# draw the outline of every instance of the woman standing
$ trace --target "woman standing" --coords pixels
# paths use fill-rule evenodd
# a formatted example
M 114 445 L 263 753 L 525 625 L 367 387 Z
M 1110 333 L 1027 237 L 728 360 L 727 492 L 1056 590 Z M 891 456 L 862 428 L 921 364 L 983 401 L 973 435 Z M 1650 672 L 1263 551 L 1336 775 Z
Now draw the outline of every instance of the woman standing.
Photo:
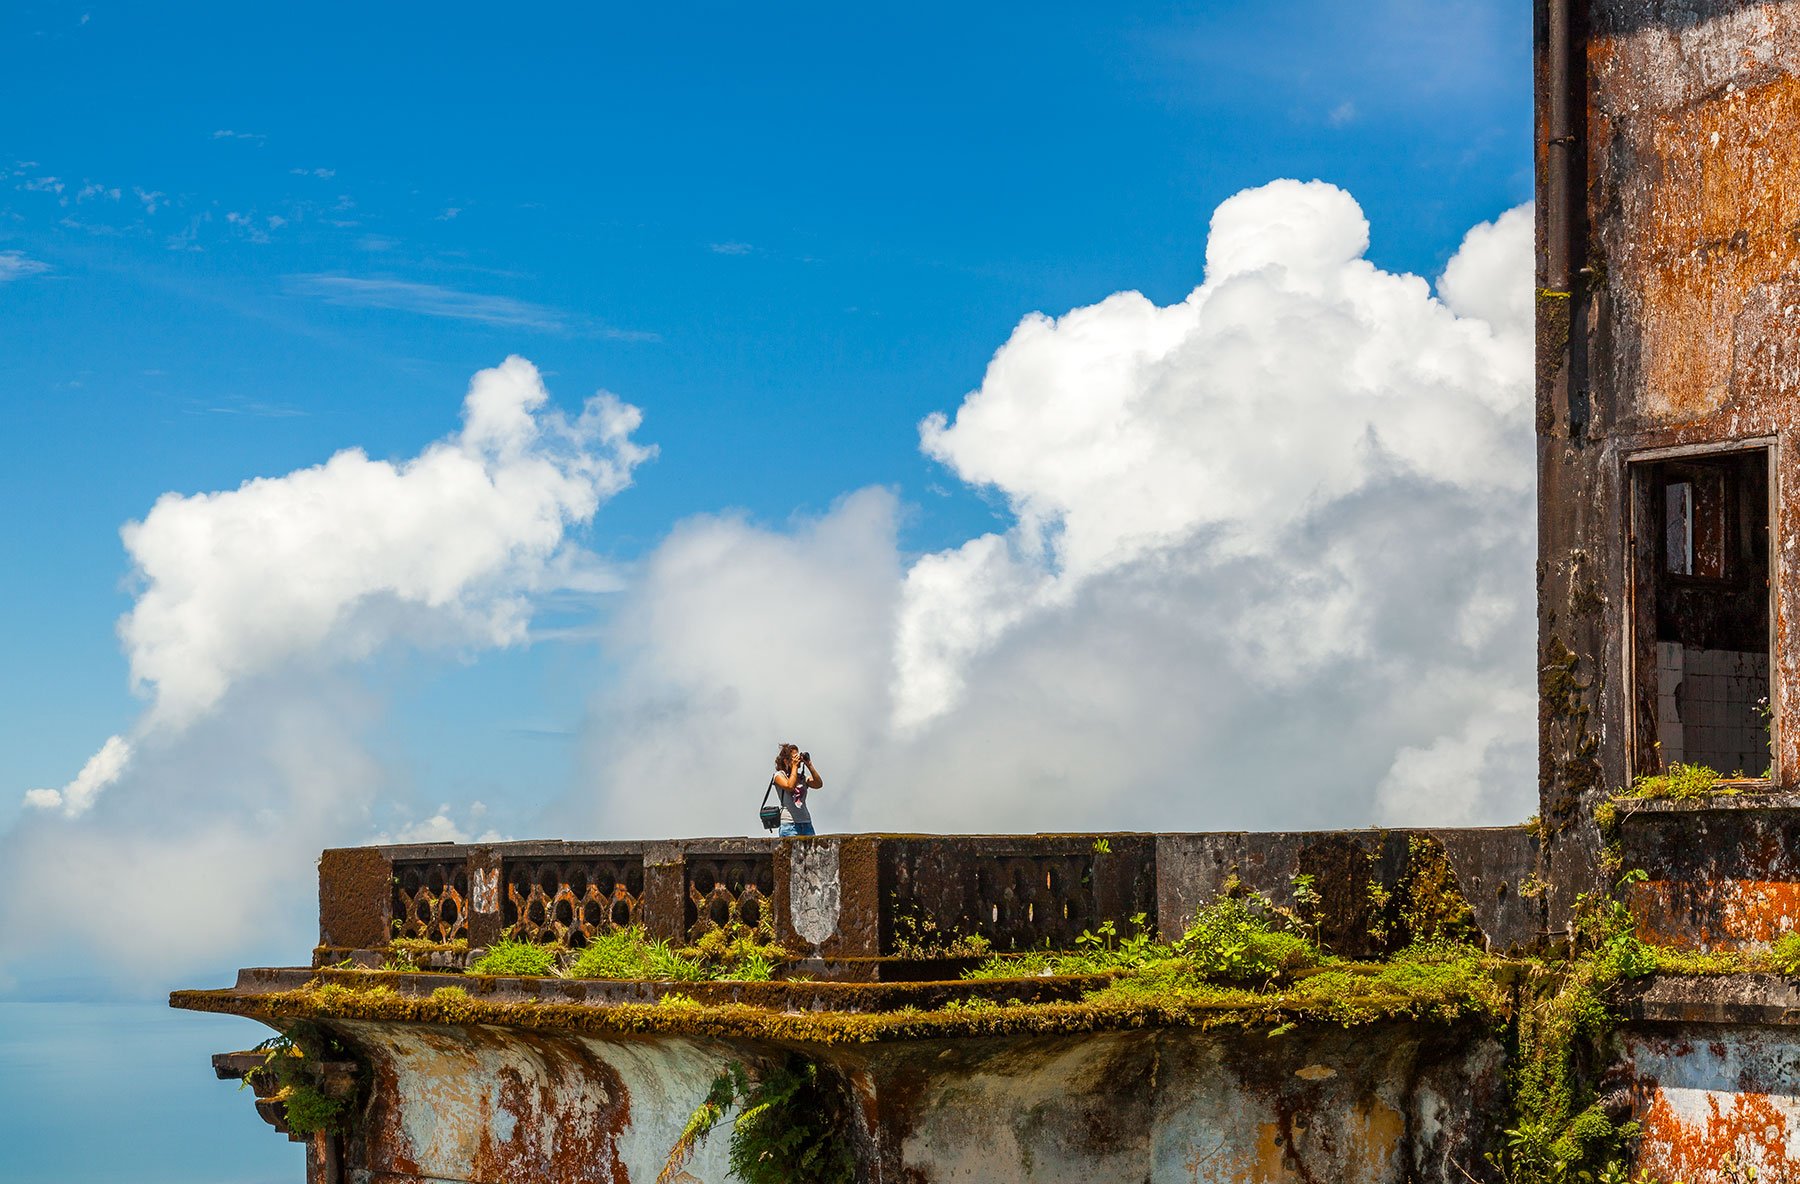
M 822 781 L 808 754 L 792 743 L 783 743 L 777 755 L 773 780 L 780 803 L 780 816 L 778 833 L 779 837 L 810 836 L 816 834 L 806 800 L 808 791 L 822 787 Z

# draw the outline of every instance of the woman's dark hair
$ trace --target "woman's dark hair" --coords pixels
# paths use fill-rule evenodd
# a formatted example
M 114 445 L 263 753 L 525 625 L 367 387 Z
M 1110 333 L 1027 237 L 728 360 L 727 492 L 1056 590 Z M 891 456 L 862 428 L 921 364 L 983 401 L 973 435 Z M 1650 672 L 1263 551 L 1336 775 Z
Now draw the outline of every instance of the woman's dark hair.
M 791 743 L 782 743 L 775 759 L 775 770 L 780 771 L 786 771 L 790 763 L 791 756 L 799 750 L 797 744 Z

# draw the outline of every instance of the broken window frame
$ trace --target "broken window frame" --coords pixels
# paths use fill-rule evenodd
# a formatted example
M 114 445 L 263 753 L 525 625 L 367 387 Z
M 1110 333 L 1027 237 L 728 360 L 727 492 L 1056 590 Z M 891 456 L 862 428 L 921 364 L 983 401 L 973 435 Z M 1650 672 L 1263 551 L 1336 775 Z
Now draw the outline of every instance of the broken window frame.
M 1762 452 L 1767 470 L 1765 519 L 1768 544 L 1768 631 L 1765 640 L 1769 674 L 1769 767 L 1771 783 L 1782 784 L 1781 739 L 1784 723 L 1779 710 L 1782 669 L 1776 645 L 1777 613 L 1776 591 L 1782 586 L 1779 508 L 1779 441 L 1771 435 L 1729 441 L 1642 449 L 1627 453 L 1623 459 L 1627 512 L 1623 582 L 1625 635 L 1620 645 L 1630 724 L 1625 747 L 1627 785 L 1640 776 L 1660 771 L 1658 717 L 1656 580 L 1667 568 L 1666 502 L 1651 493 L 1656 466 L 1683 461 Z M 1703 582 L 1714 577 L 1668 572 L 1671 578 Z

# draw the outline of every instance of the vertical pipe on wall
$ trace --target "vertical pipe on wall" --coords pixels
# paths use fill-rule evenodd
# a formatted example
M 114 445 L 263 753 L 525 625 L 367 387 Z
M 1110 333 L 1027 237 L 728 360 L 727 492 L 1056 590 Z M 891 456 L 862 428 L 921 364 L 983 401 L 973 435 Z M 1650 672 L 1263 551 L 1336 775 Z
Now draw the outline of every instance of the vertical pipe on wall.
M 1573 164 L 1577 153 L 1573 120 L 1571 6 L 1574 0 L 1547 0 L 1546 27 L 1547 107 L 1545 157 L 1545 177 L 1546 229 L 1544 286 L 1550 291 L 1564 293 L 1571 291 L 1573 250 L 1572 235 L 1575 219 L 1573 207 Z

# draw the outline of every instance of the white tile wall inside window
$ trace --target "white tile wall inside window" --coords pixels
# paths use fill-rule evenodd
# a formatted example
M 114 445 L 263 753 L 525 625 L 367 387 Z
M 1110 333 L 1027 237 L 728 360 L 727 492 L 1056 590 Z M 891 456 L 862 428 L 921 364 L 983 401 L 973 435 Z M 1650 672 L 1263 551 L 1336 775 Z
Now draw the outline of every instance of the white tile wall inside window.
M 1757 704 L 1769 694 L 1768 654 L 1689 648 L 1674 642 L 1657 643 L 1658 692 L 1658 738 L 1664 765 L 1679 761 L 1706 765 L 1722 773 L 1761 774 L 1769 764 L 1768 733 Z

